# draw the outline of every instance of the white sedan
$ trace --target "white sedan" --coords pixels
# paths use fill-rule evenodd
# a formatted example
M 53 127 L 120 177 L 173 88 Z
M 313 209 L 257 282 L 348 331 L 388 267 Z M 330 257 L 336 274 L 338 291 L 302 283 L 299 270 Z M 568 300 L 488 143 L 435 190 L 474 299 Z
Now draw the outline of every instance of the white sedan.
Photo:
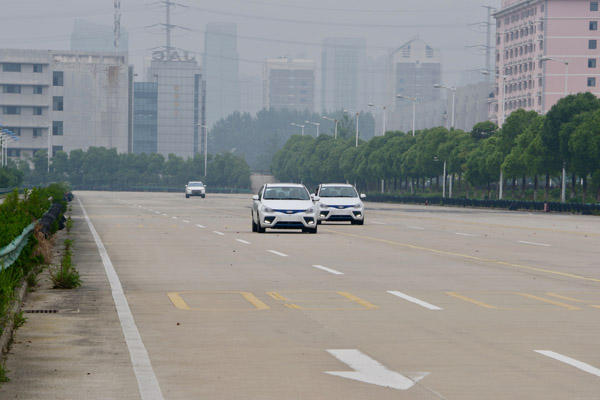
M 277 229 L 300 229 L 304 232 L 313 233 L 317 233 L 317 211 L 310 194 L 304 185 L 300 184 L 293 184 L 271 183 L 263 186 L 259 191 L 257 195 L 253 196 L 252 219 L 252 232 L 264 233 L 266 228 Z
M 350 221 L 352 224 L 363 225 L 365 220 L 364 213 L 364 205 L 361 200 L 367 196 L 363 194 L 359 195 L 353 185 L 347 184 L 320 184 L 317 189 L 315 195 L 320 199 L 315 201 L 318 207 L 318 215 L 319 223 L 322 221 Z

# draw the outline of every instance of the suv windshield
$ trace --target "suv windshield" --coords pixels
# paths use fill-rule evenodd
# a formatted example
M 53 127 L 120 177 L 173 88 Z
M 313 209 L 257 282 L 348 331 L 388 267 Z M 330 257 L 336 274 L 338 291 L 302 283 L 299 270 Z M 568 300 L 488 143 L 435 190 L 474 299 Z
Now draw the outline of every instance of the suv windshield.
M 308 192 L 305 188 L 299 187 L 267 187 L 264 192 L 263 199 L 268 200 L 310 200 L 310 196 Z
M 359 196 L 356 191 L 353 187 L 341 186 L 329 186 L 325 187 L 322 187 L 319 193 L 319 197 L 344 197 L 355 198 Z
M 201 187 L 204 185 L 200 182 L 190 182 L 189 184 L 188 182 L 188 187 Z

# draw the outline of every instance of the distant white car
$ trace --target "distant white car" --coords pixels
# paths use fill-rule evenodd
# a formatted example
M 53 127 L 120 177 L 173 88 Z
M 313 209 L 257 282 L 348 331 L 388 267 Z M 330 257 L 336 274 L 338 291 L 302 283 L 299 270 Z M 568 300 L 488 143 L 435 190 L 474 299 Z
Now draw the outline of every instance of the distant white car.
M 264 233 L 266 228 L 277 229 L 300 229 L 304 232 L 313 233 L 317 233 L 317 211 L 316 207 L 313 203 L 313 198 L 304 185 L 288 183 L 287 184 L 277 183 L 270 183 L 265 185 L 259 190 L 258 194 L 253 196 L 252 217 L 252 232 Z
M 352 224 L 363 225 L 365 220 L 364 211 L 364 203 L 360 200 L 367 197 L 363 194 L 359 195 L 353 185 L 347 184 L 321 184 L 316 188 L 315 196 L 320 200 L 314 200 L 318 210 L 318 223 L 325 221 L 350 221 Z
M 188 198 L 191 196 L 200 196 L 205 199 L 206 193 L 206 188 L 204 184 L 202 182 L 198 181 L 190 181 L 185 187 L 185 197 Z

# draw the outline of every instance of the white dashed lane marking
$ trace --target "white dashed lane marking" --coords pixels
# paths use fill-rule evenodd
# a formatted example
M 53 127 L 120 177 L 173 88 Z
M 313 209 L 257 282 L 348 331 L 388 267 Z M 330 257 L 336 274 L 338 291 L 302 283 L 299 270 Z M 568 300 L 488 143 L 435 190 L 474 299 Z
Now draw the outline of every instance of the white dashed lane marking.
M 237 241 L 244 244 L 248 244 L 248 245 L 252 243 L 241 239 L 236 239 L 236 241 Z
M 413 297 L 397 291 L 388 291 L 388 293 L 401 298 L 408 301 L 429 309 L 432 310 L 442 310 L 442 308 L 433 305 Z
M 600 369 L 599 369 L 588 364 L 569 357 L 563 355 L 549 350 L 534 350 L 538 353 L 554 359 L 561 362 L 565 363 L 581 370 L 600 377 Z
M 534 245 L 538 246 L 551 247 L 551 245 L 549 244 L 540 243 L 524 241 L 518 241 L 518 243 Z
M 276 255 L 283 257 L 288 257 L 288 255 L 274 250 L 266 250 L 269 252 Z
M 336 270 L 319 265 L 313 265 L 313 267 L 336 275 L 343 275 L 345 274 Z

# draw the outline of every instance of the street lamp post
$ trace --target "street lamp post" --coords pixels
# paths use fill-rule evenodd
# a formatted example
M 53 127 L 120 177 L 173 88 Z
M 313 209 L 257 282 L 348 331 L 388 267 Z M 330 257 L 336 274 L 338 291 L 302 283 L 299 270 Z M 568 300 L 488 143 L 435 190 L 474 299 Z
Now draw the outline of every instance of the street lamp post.
M 501 108 L 501 118 L 498 118 L 498 126 L 500 127 L 504 124 L 505 104 L 505 98 L 506 82 L 507 76 L 502 74 L 495 73 L 488 70 L 481 70 L 482 74 L 487 75 L 493 75 L 503 79 L 503 86 L 501 91 L 502 95 Z M 502 169 L 500 169 L 499 190 L 498 196 L 499 200 L 503 200 L 503 182 L 504 182 Z
M 435 89 L 436 88 L 442 88 L 447 89 L 447 90 L 452 92 L 452 109 L 451 124 L 451 128 L 453 129 L 455 125 L 455 93 L 457 89 L 455 87 L 451 87 L 445 86 L 438 84 L 434 84 Z
M 386 131 L 386 114 L 387 106 L 383 105 L 373 104 L 374 103 L 369 103 L 368 106 L 373 107 L 378 107 L 383 109 L 383 119 L 382 132 L 382 136 L 384 136 Z
M 323 115 L 323 119 L 325 119 L 334 122 L 335 126 L 334 135 L 334 139 L 337 139 L 337 132 L 338 120 L 336 119 L 331 118 L 324 116 Z
M 306 122 L 305 120 L 305 123 L 315 125 L 317 128 L 317 138 L 319 135 L 319 129 L 320 123 L 312 122 L 307 120 Z
M 293 126 L 301 127 L 302 131 L 301 130 L 301 135 L 304 136 L 304 131 L 305 125 L 298 124 L 294 123 L 289 124 Z
M 355 113 L 356 117 L 356 132 L 355 147 L 358 147 L 359 129 L 359 117 L 360 111 L 358 111 Z M 348 113 L 349 113 L 349 111 L 344 109 L 343 112 Z
M 549 57 L 541 57 L 538 61 L 551 61 L 560 62 L 565 65 L 565 77 L 564 92 L 564 96 L 567 97 L 568 93 L 568 66 L 571 60 L 553 58 Z M 566 202 L 566 163 L 567 162 L 563 161 L 562 175 L 561 196 L 561 202 L 564 203 Z
M 444 159 L 443 164 L 443 198 L 445 198 L 446 192 L 446 162 Z M 441 161 L 436 157 L 434 157 L 434 161 Z
M 398 98 L 402 98 L 410 100 L 413 102 L 412 111 L 412 135 L 414 138 L 415 132 L 415 115 L 416 103 L 418 99 L 415 97 L 405 96 L 401 94 L 397 94 L 396 97 Z
M 207 170 L 207 132 L 207 125 L 199 124 L 196 125 L 200 127 L 201 127 L 203 131 L 204 135 L 204 162 L 205 172 L 204 177 L 205 175 L 205 180 L 206 182 Z M 207 183 L 205 182 L 204 182 L 205 184 Z

